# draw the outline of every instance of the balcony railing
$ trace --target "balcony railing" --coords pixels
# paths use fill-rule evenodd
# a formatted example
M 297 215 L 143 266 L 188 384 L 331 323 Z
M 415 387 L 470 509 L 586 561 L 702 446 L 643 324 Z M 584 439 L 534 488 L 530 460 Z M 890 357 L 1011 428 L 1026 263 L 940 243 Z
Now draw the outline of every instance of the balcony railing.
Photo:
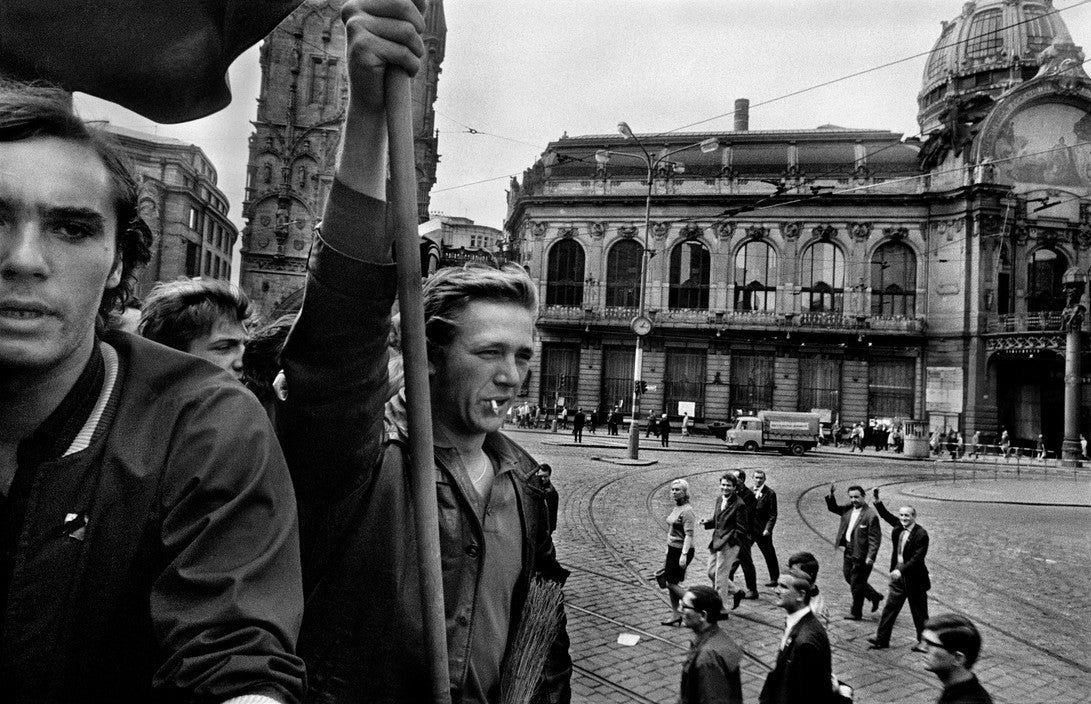
M 992 315 L 986 320 L 986 333 L 992 333 L 1056 332 L 1063 330 L 1063 317 L 1061 311 L 1041 311 L 1029 313 Z

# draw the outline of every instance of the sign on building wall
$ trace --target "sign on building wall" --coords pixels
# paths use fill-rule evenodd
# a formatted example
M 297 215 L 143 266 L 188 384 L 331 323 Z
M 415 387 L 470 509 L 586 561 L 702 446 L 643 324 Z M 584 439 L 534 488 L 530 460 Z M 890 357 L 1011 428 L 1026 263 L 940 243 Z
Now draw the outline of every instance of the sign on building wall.
M 678 415 L 683 415 L 688 413 L 691 418 L 695 416 L 696 403 L 689 401 L 680 401 L 677 403 L 678 411 Z
M 936 367 L 928 366 L 926 372 L 926 403 L 927 411 L 934 413 L 960 414 L 963 410 L 963 369 L 959 367 Z

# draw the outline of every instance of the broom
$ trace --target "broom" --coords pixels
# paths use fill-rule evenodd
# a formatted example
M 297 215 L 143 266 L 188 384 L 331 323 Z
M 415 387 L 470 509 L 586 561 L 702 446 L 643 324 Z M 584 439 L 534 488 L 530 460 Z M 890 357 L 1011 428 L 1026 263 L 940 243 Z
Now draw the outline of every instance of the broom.
M 541 680 L 547 655 L 559 631 L 563 614 L 564 594 L 560 583 L 537 576 L 531 582 L 515 637 L 509 647 L 501 678 L 501 704 L 530 704 Z

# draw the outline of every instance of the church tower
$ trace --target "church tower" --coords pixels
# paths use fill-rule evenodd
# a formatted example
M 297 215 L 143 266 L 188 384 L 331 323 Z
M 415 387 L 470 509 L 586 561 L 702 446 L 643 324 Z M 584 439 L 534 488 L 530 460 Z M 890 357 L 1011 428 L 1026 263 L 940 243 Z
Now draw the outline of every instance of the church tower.
M 254 133 L 250 136 L 241 256 L 241 285 L 262 315 L 274 316 L 299 308 L 312 233 L 333 182 L 341 125 L 347 104 L 347 69 L 344 63 L 345 34 L 340 14 L 344 0 L 307 0 L 266 37 L 259 50 L 262 75 Z M 420 220 L 427 221 L 430 188 L 434 185 L 438 156 L 438 140 L 434 125 L 434 105 L 445 47 L 446 27 L 442 0 L 428 0 L 424 40 L 426 51 L 422 68 L 412 82 L 413 120 Z

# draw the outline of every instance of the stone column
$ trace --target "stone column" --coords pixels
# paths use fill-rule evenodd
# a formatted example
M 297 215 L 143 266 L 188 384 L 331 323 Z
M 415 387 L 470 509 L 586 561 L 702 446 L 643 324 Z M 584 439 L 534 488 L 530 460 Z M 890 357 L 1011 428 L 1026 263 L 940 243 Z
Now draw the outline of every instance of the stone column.
M 1064 328 L 1066 332 L 1064 412 L 1064 436 L 1061 457 L 1064 466 L 1076 466 L 1083 457 L 1080 439 L 1081 355 L 1081 339 L 1085 307 L 1080 303 L 1086 284 L 1086 274 L 1078 267 L 1072 267 L 1063 275 L 1063 285 L 1069 302 L 1063 312 Z

